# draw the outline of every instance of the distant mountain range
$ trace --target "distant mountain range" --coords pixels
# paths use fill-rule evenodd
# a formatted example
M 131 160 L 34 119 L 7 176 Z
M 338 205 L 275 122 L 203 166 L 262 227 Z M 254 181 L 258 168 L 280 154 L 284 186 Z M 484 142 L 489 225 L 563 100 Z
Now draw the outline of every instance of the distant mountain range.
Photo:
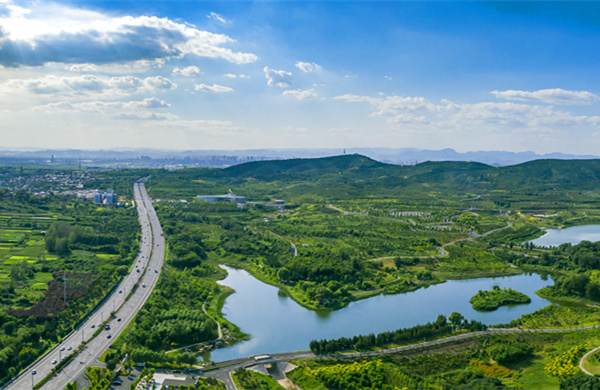
M 168 164 L 178 164 L 186 166 L 226 167 L 252 161 L 329 157 L 342 154 L 360 154 L 381 162 L 399 165 L 413 165 L 427 161 L 459 161 L 478 162 L 495 166 L 507 166 L 540 159 L 596 159 L 600 157 L 592 155 L 577 155 L 560 153 L 538 154 L 532 151 L 520 152 L 494 151 L 474 151 L 461 153 L 452 149 L 430 150 L 411 148 L 358 148 L 336 149 L 263 149 L 241 150 L 190 150 L 134 149 L 118 148 L 107 150 L 82 150 L 70 149 L 26 150 L 15 148 L 0 150 L 0 161 L 4 162 L 18 160 L 37 162 L 51 162 L 74 163 L 80 159 L 88 163 L 127 163 L 142 166 L 152 166 Z

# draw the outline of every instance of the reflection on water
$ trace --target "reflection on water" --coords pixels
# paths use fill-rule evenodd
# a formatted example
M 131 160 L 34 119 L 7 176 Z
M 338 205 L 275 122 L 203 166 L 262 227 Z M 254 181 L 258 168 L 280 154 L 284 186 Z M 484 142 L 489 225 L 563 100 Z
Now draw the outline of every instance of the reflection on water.
M 214 350 L 208 358 L 218 361 L 257 354 L 304 350 L 308 350 L 309 342 L 314 339 L 328 339 L 361 334 L 377 333 L 432 322 L 441 314 L 448 316 L 456 310 L 469 319 L 475 319 L 488 324 L 506 323 L 551 303 L 537 296 L 534 291 L 553 283 L 546 275 L 524 274 L 514 276 L 465 280 L 453 280 L 409 293 L 393 295 L 382 295 L 351 303 L 347 308 L 332 312 L 317 312 L 305 309 L 290 298 L 281 295 L 278 288 L 259 281 L 245 271 L 223 266 L 228 271 L 228 277 L 219 283 L 234 288 L 236 292 L 227 298 L 223 311 L 227 319 L 252 336 L 251 340 L 227 348 Z M 476 312 L 467 301 L 479 290 L 489 290 L 495 285 L 502 288 L 509 287 L 526 294 L 533 300 L 530 304 L 502 307 L 494 312 Z

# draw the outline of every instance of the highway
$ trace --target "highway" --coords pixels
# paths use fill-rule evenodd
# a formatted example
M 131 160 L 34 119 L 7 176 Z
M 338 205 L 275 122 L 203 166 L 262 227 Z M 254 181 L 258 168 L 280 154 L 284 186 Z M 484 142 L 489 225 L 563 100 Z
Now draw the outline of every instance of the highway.
M 74 380 L 106 350 L 132 320 L 148 298 L 156 284 L 164 261 L 164 239 L 159 221 L 143 183 L 134 183 L 134 192 L 141 229 L 140 251 L 130 271 L 115 289 L 95 311 L 87 317 L 83 323 L 60 343 L 25 370 L 16 378 L 2 388 L 8 390 L 28 390 L 48 376 L 61 358 L 69 355 L 81 345 L 86 344 L 80 352 L 39 389 L 56 390 L 63 389 L 70 382 Z M 92 338 L 94 333 L 100 326 L 102 330 L 96 337 Z M 110 325 L 110 330 L 104 330 L 104 324 Z M 107 322 L 114 310 L 114 318 Z M 137 282 L 139 287 L 133 289 Z M 135 289 L 130 297 L 125 299 Z

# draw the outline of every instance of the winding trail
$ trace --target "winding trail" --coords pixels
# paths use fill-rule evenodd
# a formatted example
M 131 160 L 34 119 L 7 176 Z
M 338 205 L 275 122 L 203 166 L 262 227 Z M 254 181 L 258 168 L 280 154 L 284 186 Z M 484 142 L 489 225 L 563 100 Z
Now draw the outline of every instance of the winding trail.
M 595 352 L 600 349 L 600 347 L 597 347 L 592 350 L 586 353 L 581 359 L 579 363 L 579 368 L 586 374 L 592 376 L 596 376 L 585 369 L 584 370 L 583 363 L 584 361 L 587 357 Z
M 212 320 L 217 324 L 218 330 L 218 338 L 211 340 L 188 345 L 178 348 L 172 350 L 166 351 L 167 354 L 170 353 L 182 350 L 196 346 L 204 344 L 209 344 L 217 341 L 222 339 L 223 338 L 223 334 L 221 326 L 221 324 L 207 312 L 205 306 L 207 302 L 208 298 L 206 298 L 202 305 L 202 311 Z
M 471 231 L 468 237 L 463 238 L 444 244 L 437 248 L 440 253 L 434 256 L 391 256 L 375 258 L 370 260 L 371 261 L 385 260 L 392 259 L 396 257 L 405 258 L 432 258 L 430 257 L 438 258 L 448 256 L 449 254 L 444 248 L 459 242 L 470 240 L 477 238 L 484 237 L 495 232 L 507 229 L 513 226 L 512 223 L 507 221 L 507 225 L 503 227 L 492 230 L 482 234 L 476 234 L 471 226 Z M 410 225 L 411 229 L 422 232 L 430 232 L 416 228 L 416 223 L 410 219 L 405 220 L 403 219 L 387 217 L 381 217 L 368 215 L 365 211 L 361 212 L 349 212 L 329 204 L 327 207 L 342 213 L 344 216 L 349 215 L 361 215 L 375 219 L 390 220 L 405 223 Z

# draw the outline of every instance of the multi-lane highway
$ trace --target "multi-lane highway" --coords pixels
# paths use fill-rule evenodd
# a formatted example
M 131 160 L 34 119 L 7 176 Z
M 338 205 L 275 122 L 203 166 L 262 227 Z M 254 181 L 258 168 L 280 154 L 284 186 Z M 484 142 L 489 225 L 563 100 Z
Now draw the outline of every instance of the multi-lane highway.
M 105 351 L 134 317 L 148 298 L 158 279 L 164 260 L 164 238 L 158 218 L 147 194 L 143 183 L 134 183 L 134 191 L 141 231 L 140 251 L 130 271 L 113 292 L 82 324 L 59 344 L 24 371 L 11 382 L 2 388 L 8 390 L 28 390 L 48 376 L 60 359 L 72 354 L 80 345 L 85 344 L 82 351 L 39 389 L 53 390 L 62 389 L 76 378 Z M 93 336 L 100 326 L 102 331 L 93 339 Z M 110 330 L 105 330 L 105 324 L 110 325 Z M 116 313 L 109 322 L 112 312 Z M 129 299 L 125 299 L 134 289 Z

